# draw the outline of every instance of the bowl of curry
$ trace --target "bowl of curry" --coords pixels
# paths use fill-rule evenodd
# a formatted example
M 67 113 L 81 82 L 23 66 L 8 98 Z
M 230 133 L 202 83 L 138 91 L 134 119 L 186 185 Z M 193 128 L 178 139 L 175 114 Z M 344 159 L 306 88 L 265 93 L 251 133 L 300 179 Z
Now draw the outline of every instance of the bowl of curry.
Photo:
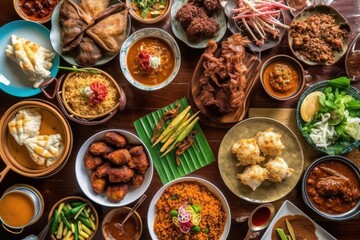
M 129 13 L 132 18 L 142 23 L 149 24 L 151 24 L 159 22 L 168 16 L 168 15 L 170 11 L 173 0 L 154 0 L 150 1 L 134 0 L 126 0 L 126 3 L 129 8 Z
M 286 55 L 277 55 L 267 60 L 263 65 L 261 69 L 260 76 L 261 83 L 264 89 L 269 96 L 277 100 L 282 101 L 292 99 L 298 96 L 301 92 L 305 84 L 304 69 L 298 61 L 291 57 Z
M 50 21 L 53 12 L 58 2 L 58 0 L 40 0 L 36 1 L 32 0 L 15 0 L 13 1 L 14 5 L 14 8 L 17 13 L 22 19 L 35 22 L 41 23 L 45 23 L 49 21 Z
M 127 80 L 134 86 L 142 90 L 149 91 L 157 90 L 162 88 L 169 84 L 176 76 L 180 68 L 181 60 L 181 54 L 178 45 L 172 36 L 165 31 L 157 28 L 145 28 L 135 32 L 128 38 L 124 42 L 120 51 L 120 66 L 123 73 Z
M 321 216 L 331 220 L 345 220 L 355 217 L 360 211 L 360 170 L 352 161 L 344 157 L 334 155 L 336 156 L 324 156 L 314 161 L 305 172 L 302 183 L 302 189 L 304 202 L 313 210 Z

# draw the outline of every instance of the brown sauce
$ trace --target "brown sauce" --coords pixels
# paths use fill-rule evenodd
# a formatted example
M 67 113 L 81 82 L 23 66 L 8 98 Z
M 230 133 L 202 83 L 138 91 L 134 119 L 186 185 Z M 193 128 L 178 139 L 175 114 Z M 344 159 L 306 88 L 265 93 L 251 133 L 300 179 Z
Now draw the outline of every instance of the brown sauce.
M 300 83 L 299 79 L 299 75 L 297 71 L 292 64 L 286 63 L 284 60 L 279 62 L 274 62 L 268 65 L 263 74 L 264 85 L 271 95 L 278 97 L 286 97 L 290 96 L 296 92 L 299 87 Z
M 321 211 L 331 214 L 339 214 L 347 212 L 353 208 L 358 204 L 360 196 L 360 183 L 357 174 L 351 167 L 340 161 L 333 160 L 329 161 L 323 162 L 314 167 L 309 174 L 306 184 L 306 190 L 311 201 L 315 207 Z M 342 180 L 342 178 L 328 172 L 331 171 L 335 171 L 345 177 L 348 180 Z
M 262 207 L 255 212 L 252 217 L 252 224 L 255 226 L 263 226 L 269 219 L 271 215 L 270 209 L 267 207 Z
M 171 74 L 174 68 L 175 64 L 175 59 L 174 54 L 170 46 L 163 40 L 159 38 L 153 37 L 146 37 L 137 41 L 130 46 L 127 56 L 127 66 L 133 78 L 137 81 L 143 84 L 152 86 L 153 85 L 157 85 L 167 80 Z M 154 69 L 150 72 L 145 71 L 142 67 L 139 62 L 139 55 L 141 51 L 150 52 L 152 55 L 160 57 L 161 62 L 158 68 Z
M 29 19 L 34 20 L 39 20 L 44 19 L 50 16 L 52 13 L 54 9 L 57 4 L 57 0 L 19 0 L 19 6 L 21 10 Z
M 0 200 L 0 216 L 3 222 L 12 227 L 21 227 L 27 225 L 32 219 L 35 213 L 34 204 L 30 197 L 23 193 L 14 191 L 14 192 L 9 193 L 4 197 Z
M 281 240 L 276 230 L 278 228 L 282 228 L 286 235 L 290 235 L 286 225 L 286 219 L 289 221 L 294 231 L 297 240 L 298 239 L 317 240 L 318 238 L 315 233 L 316 229 L 316 227 L 307 217 L 300 215 L 287 215 L 289 216 L 284 216 L 279 219 L 274 225 L 273 229 L 272 230 L 272 240 Z
M 111 217 L 109 221 L 105 223 L 104 227 L 106 235 L 106 239 L 127 240 L 133 240 L 138 239 L 139 231 L 140 230 L 136 223 L 134 219 L 134 216 L 130 217 L 123 225 L 124 229 L 124 233 L 122 235 L 121 233 L 118 226 L 117 225 L 123 221 L 127 214 L 127 212 L 120 212 L 122 213 L 115 214 Z
M 27 168 L 32 169 L 43 169 L 47 166 L 42 166 L 35 163 L 30 156 L 27 149 L 24 145 L 19 145 L 15 140 L 12 135 L 8 131 L 7 140 L 7 146 L 10 153 L 15 160 L 22 165 Z M 65 133 L 61 123 L 57 117 L 50 112 L 42 108 L 36 108 L 36 111 L 40 113 L 42 116 L 41 126 L 39 131 L 41 135 L 50 135 L 58 133 L 63 137 L 65 136 Z

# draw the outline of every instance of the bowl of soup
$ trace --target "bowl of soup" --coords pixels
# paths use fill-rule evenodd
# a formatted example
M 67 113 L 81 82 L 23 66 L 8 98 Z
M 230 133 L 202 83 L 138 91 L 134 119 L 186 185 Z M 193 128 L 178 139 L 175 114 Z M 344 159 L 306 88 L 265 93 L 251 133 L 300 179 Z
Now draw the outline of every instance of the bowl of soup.
M 139 214 L 135 211 L 124 224 L 123 227 L 124 232 L 122 233 L 117 224 L 122 222 L 130 211 L 131 211 L 131 207 L 119 207 L 121 208 L 116 208 L 110 211 L 105 217 L 102 223 L 102 234 L 105 240 L 110 240 L 115 239 L 119 240 L 124 239 L 130 239 L 139 240 L 142 234 L 143 226 L 141 218 Z
M 43 213 L 44 207 L 44 201 L 42 196 L 40 192 L 32 186 L 24 184 L 17 184 L 12 186 L 5 190 L 5 191 L 0 199 L 0 219 L 2 223 L 3 228 L 12 233 L 17 234 L 21 233 L 24 228 L 31 225 L 35 223 L 39 220 Z
M 305 84 L 304 70 L 299 62 L 293 58 L 289 56 L 285 55 L 277 55 L 267 60 L 263 65 L 261 69 L 260 76 L 261 83 L 264 89 L 269 96 L 277 100 L 282 101 L 292 99 L 298 96 L 301 92 Z
M 302 183 L 302 189 L 304 202 L 314 211 L 323 217 L 332 220 L 346 220 L 355 217 L 360 211 L 360 170 L 352 161 L 344 157 L 334 155 L 336 156 L 325 156 L 316 160 L 309 166 L 305 172 Z
M 129 8 L 129 13 L 132 18 L 139 22 L 147 24 L 151 24 L 159 22 L 167 17 L 169 14 L 173 0 L 158 0 L 148 1 L 130 0 L 126 0 L 126 3 Z
M 70 155 L 73 141 L 72 132 L 69 123 L 56 106 L 46 101 L 38 99 L 29 99 L 17 103 L 10 107 L 4 114 L 0 120 L 0 155 L 6 166 L 1 173 L 0 182 L 10 169 L 23 176 L 35 178 L 41 178 L 50 176 L 58 172 L 66 163 Z
M 161 89 L 173 81 L 179 71 L 181 62 L 181 56 L 179 48 L 173 37 L 165 31 L 157 28 L 145 28 L 135 32 L 125 40 L 120 51 L 120 67 L 126 79 L 134 86 L 142 90 L 151 91 Z

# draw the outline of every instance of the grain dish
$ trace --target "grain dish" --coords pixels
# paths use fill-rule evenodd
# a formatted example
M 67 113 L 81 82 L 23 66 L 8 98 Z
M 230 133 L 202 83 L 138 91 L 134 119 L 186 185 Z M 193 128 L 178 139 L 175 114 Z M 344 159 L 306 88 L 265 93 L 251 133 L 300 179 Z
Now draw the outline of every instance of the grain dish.
M 165 239 L 178 238 L 181 234 L 184 239 L 208 239 L 208 238 L 219 239 L 223 233 L 227 216 L 220 200 L 202 184 L 194 181 L 178 182 L 170 186 L 166 189 L 156 204 L 155 209 L 156 217 L 155 215 L 154 230 L 159 240 L 160 239 Z M 169 211 L 177 209 L 184 203 L 188 203 L 192 205 L 198 205 L 200 208 L 201 220 L 199 224 L 199 231 L 190 230 L 186 233 L 176 226 L 173 221 Z
M 93 73 L 87 72 L 72 72 L 66 79 L 63 86 L 62 96 L 65 104 L 69 111 L 75 115 L 84 118 L 94 118 L 108 113 L 115 109 L 119 102 L 120 94 L 118 88 L 110 77 L 102 72 Z

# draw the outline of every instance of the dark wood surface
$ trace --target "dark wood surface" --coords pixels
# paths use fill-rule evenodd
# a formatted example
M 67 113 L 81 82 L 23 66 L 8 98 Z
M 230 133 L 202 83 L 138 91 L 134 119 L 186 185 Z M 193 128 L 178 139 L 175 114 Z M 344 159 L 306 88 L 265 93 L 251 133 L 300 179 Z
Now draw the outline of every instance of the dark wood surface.
M 65 167 L 54 176 L 43 179 L 32 179 L 22 176 L 10 171 L 0 185 L 0 195 L 9 187 L 15 184 L 22 183 L 30 184 L 39 190 L 45 199 L 45 205 L 44 214 L 38 222 L 27 228 L 19 235 L 11 235 L 0 226 L 0 240 L 20 239 L 31 233 L 38 234 L 47 222 L 48 214 L 52 206 L 61 198 L 71 195 L 77 195 L 84 196 L 76 180 L 74 166 L 76 155 L 78 150 L 87 138 L 99 131 L 111 128 L 118 128 L 125 129 L 135 132 L 133 121 L 159 108 L 163 107 L 188 94 L 191 79 L 198 60 L 203 50 L 192 49 L 177 39 L 182 56 L 181 68 L 175 80 L 168 86 L 160 90 L 152 92 L 143 92 L 131 86 L 124 77 L 119 66 L 119 59 L 116 58 L 100 68 L 106 71 L 116 79 L 120 85 L 124 87 L 127 97 L 127 105 L 125 111 L 117 114 L 109 121 L 99 126 L 84 126 L 70 122 L 74 136 L 74 143 L 71 155 Z M 217 161 L 189 175 L 203 178 L 215 184 L 223 193 L 227 199 L 231 209 L 232 221 L 230 233 L 228 239 L 243 239 L 247 231 L 247 223 L 239 223 L 234 220 L 238 217 L 248 215 L 257 205 L 243 200 L 234 195 L 226 186 L 221 178 L 218 168 Z M 300 182 L 286 197 L 274 202 L 277 210 L 285 199 L 289 200 L 296 205 L 330 233 L 338 239 L 349 240 L 357 239 L 360 234 L 360 216 L 341 222 L 328 221 L 316 214 L 304 204 L 301 195 Z M 353 39 L 360 30 L 359 18 L 360 14 L 360 0 L 336 0 L 332 4 L 348 21 L 352 30 L 349 41 Z M 250 107 L 279 108 L 296 106 L 297 100 L 282 102 L 277 102 L 268 97 L 258 81 L 251 96 Z M 312 83 L 345 75 L 344 58 L 332 67 L 311 67 L 303 65 L 312 77 Z M 147 227 L 147 212 L 151 199 L 162 184 L 155 170 L 151 185 L 145 193 L 148 197 L 138 210 L 144 223 L 144 229 L 141 239 L 150 239 Z M 208 127 L 200 124 L 216 157 L 220 143 L 228 129 Z M 14 9 L 12 0 L 0 1 L 0 27 L 11 21 L 20 19 Z M 263 62 L 269 57 L 279 54 L 291 54 L 287 42 L 287 38 L 285 35 L 280 44 L 272 49 L 261 54 L 261 58 Z M 23 99 L 14 97 L 0 91 L 0 116 L 10 107 Z M 167 30 L 172 34 L 170 16 L 160 23 L 146 26 L 132 21 L 132 32 L 144 27 L 157 27 Z M 96 205 L 101 220 L 111 208 Z M 99 228 L 94 239 L 103 239 Z M 286 12 L 286 23 L 290 24 L 292 17 Z M 35 98 L 46 99 L 42 93 Z M 0 160 L 1 170 L 5 166 Z M 60 65 L 68 66 L 63 60 Z M 353 86 L 360 87 L 360 81 Z M 46 23 L 46 27 L 50 28 L 50 23 Z

